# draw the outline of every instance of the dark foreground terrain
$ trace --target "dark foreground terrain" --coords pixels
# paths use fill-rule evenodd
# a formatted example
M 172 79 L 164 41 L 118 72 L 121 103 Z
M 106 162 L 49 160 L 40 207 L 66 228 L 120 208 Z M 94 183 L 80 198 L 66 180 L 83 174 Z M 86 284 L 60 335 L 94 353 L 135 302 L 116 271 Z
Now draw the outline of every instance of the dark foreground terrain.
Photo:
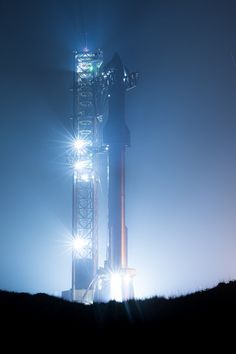
M 108 340 L 112 342 L 112 352 L 119 347 L 126 346 L 131 343 L 137 346 L 145 343 L 147 349 L 150 343 L 157 345 L 174 346 L 191 341 L 190 353 L 194 352 L 194 348 L 206 339 L 215 346 L 219 342 L 227 344 L 231 342 L 236 342 L 236 281 L 227 284 L 221 283 L 215 288 L 185 296 L 171 299 L 155 298 L 124 303 L 111 302 L 107 304 L 96 304 L 89 306 L 66 302 L 58 298 L 42 294 L 32 295 L 21 293 L 0 292 L 0 302 L 1 340 L 7 341 L 9 350 L 3 352 L 8 353 L 11 345 L 28 344 L 31 340 L 36 345 L 35 350 L 25 351 L 34 353 L 38 347 L 46 340 L 57 347 L 67 342 L 67 350 L 71 345 L 81 351 L 85 344 L 88 350 L 91 346 L 98 346 L 100 352 L 109 349 Z M 166 353 L 162 349 L 159 353 Z M 11 340 L 6 339 L 10 335 Z

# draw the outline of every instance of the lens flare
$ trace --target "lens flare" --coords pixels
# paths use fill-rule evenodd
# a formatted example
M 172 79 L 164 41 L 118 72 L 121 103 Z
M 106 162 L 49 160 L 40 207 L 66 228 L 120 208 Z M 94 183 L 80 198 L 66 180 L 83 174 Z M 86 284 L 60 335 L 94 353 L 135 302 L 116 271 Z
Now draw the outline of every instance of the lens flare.
M 111 280 L 110 284 L 111 288 L 111 300 L 114 300 L 118 302 L 122 302 L 122 278 L 121 274 L 117 273 L 112 273 L 111 276 Z
M 85 148 L 88 144 L 89 143 L 85 140 L 79 139 L 75 139 L 73 142 L 73 147 L 76 151 L 81 153 L 82 152 L 83 152 Z

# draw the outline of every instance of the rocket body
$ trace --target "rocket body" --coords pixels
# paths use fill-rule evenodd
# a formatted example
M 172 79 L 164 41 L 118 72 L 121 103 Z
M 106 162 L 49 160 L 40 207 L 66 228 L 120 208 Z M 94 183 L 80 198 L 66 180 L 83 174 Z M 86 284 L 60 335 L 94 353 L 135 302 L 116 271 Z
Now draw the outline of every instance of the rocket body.
M 108 219 L 109 237 L 108 260 L 108 265 L 113 272 L 116 272 L 127 267 L 127 229 L 125 223 L 125 148 L 130 145 L 130 133 L 125 121 L 125 91 L 126 91 L 124 83 L 124 68 L 120 58 L 116 53 L 110 63 L 114 71 L 114 81 L 109 90 L 108 119 L 103 132 L 103 142 L 109 146 L 108 155 L 109 184 L 108 191 L 108 206 L 109 212 Z

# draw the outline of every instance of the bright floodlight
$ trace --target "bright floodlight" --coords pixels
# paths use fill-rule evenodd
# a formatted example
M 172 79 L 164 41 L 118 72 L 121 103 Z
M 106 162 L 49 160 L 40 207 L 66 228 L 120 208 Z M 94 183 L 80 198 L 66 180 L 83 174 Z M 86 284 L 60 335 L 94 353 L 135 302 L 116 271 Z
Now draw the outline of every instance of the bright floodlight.
M 90 178 L 89 174 L 86 173 L 81 175 L 81 180 L 85 182 L 89 182 Z
M 111 300 L 114 300 L 118 302 L 122 302 L 122 278 L 121 274 L 117 273 L 112 273 L 111 276 L 111 284 L 110 282 L 111 290 Z
M 72 245 L 73 250 L 80 253 L 81 252 L 86 248 L 88 244 L 87 240 L 80 237 L 75 237 L 77 238 L 73 238 Z
M 75 139 L 73 143 L 73 145 L 74 149 L 78 152 L 82 152 L 85 147 L 86 147 L 87 143 L 87 141 L 80 139 Z
M 124 280 L 126 284 L 128 284 L 132 281 L 131 280 L 130 274 L 125 274 L 124 276 Z
M 82 169 L 86 167 L 87 163 L 87 161 L 76 161 L 74 165 L 74 169 L 77 171 L 81 171 Z

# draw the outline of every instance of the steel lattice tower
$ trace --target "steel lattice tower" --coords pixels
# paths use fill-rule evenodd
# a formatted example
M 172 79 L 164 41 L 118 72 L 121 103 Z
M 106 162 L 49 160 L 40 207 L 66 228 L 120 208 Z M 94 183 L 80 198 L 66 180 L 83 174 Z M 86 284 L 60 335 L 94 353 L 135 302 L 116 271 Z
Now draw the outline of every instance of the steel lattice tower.
M 118 54 L 114 55 L 111 61 L 101 68 L 103 61 L 103 53 L 99 50 L 91 52 L 86 49 L 82 52 L 74 52 L 73 93 L 73 148 L 69 157 L 73 168 L 72 242 L 72 291 L 65 291 L 63 296 L 77 302 L 90 303 L 94 301 L 106 301 L 112 298 L 122 300 L 133 297 L 133 277 L 136 273 L 132 268 L 128 268 L 127 247 L 128 241 L 125 220 L 125 148 L 130 145 L 130 134 L 125 119 L 125 93 L 136 86 L 138 73 L 130 73 L 123 64 Z M 106 162 L 103 167 L 107 170 L 108 182 L 108 229 L 109 237 L 107 249 L 107 256 L 103 267 L 98 268 L 98 241 L 97 218 L 98 205 L 97 188 L 99 178 L 97 157 L 99 153 L 106 153 Z M 106 106 L 109 108 L 105 123 L 101 125 Z
M 88 294 L 87 290 L 97 271 L 98 264 L 97 225 L 97 187 L 96 164 L 96 154 L 99 150 L 101 143 L 99 139 L 99 131 L 100 117 L 98 110 L 99 99 L 96 90 L 96 81 L 103 58 L 101 50 L 93 53 L 86 51 L 79 53 L 75 51 L 74 56 L 73 102 L 73 131 L 75 146 L 73 160 L 74 167 L 73 178 L 73 208 L 72 231 L 74 246 L 73 245 L 72 270 L 72 300 L 84 301 L 87 296 L 90 303 L 92 294 Z

